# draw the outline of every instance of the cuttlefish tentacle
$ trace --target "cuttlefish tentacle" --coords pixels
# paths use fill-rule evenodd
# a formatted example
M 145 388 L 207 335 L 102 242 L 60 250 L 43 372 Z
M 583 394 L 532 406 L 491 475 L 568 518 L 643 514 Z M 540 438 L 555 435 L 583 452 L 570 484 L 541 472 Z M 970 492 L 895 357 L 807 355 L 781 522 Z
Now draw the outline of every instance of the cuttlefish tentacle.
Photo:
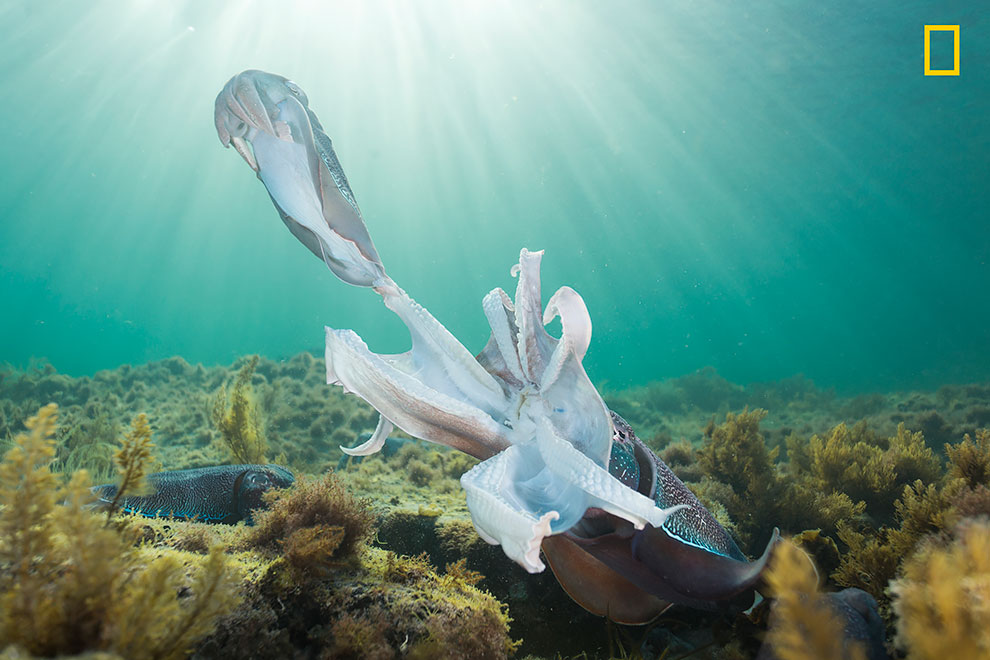
M 409 330 L 412 341 L 412 349 L 407 353 L 409 362 L 408 368 L 414 371 L 419 379 L 436 389 L 452 396 L 462 397 L 490 414 L 505 408 L 507 401 L 505 394 L 495 378 L 484 369 L 470 352 L 438 321 L 424 308 L 414 301 L 392 281 L 378 288 L 387 307 L 397 314 Z
M 483 298 L 483 309 L 492 331 L 489 342 L 478 357 L 478 361 L 484 368 L 513 389 L 517 389 L 523 386 L 525 378 L 518 354 L 517 343 L 518 331 L 514 319 L 514 308 L 507 294 L 500 288 L 496 288 Z
M 331 166 L 339 167 L 331 142 L 308 107 L 308 99 L 299 87 L 284 77 L 256 70 L 249 70 L 232 77 L 218 96 L 215 105 L 215 124 L 222 143 L 235 148 L 262 180 L 286 226 L 343 281 L 360 286 L 373 286 L 385 277 L 385 272 L 345 177 L 334 175 Z
M 515 301 L 515 318 L 518 328 L 517 335 L 518 355 L 523 371 L 529 382 L 535 385 L 539 383 L 539 377 L 544 373 L 547 360 L 557 341 L 545 331 L 542 315 L 541 286 L 539 272 L 543 251 L 532 252 L 523 248 L 520 254 L 519 263 L 511 271 L 518 279 Z
M 750 591 L 767 558 L 749 564 L 725 531 L 659 459 L 637 440 L 623 420 L 611 414 L 581 364 L 590 344 L 592 324 L 582 297 L 568 286 L 560 289 L 542 306 L 540 268 L 542 253 L 523 249 L 511 273 L 518 278 L 514 301 L 499 287 L 484 297 L 483 308 L 492 332 L 482 352 L 474 357 L 446 328 L 387 276 L 331 143 L 301 89 L 286 78 L 258 71 L 246 71 L 232 78 L 217 97 L 214 116 L 221 143 L 235 148 L 263 182 L 286 227 L 344 282 L 374 289 L 410 331 L 412 349 L 399 355 L 377 355 L 353 331 L 326 328 L 326 380 L 364 399 L 381 414 L 372 439 L 347 453 L 366 454 L 379 450 L 394 426 L 422 439 L 454 447 L 482 460 L 461 477 L 472 519 L 480 535 L 530 572 L 542 571 L 541 545 L 563 585 L 588 609 L 629 620 L 642 619 L 674 602 L 702 606 Z M 549 335 L 545 326 L 559 315 L 562 331 L 559 339 Z M 626 593 L 628 604 L 616 603 Z

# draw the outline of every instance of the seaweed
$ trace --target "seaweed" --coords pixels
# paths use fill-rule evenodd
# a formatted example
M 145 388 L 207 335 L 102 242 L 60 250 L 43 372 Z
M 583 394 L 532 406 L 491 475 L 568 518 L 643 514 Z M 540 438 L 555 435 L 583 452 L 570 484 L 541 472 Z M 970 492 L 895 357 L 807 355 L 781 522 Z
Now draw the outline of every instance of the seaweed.
M 990 649 L 990 525 L 985 521 L 974 521 L 960 529 L 954 542 L 946 548 L 930 547 L 923 549 L 905 562 L 903 577 L 892 584 L 893 607 L 898 617 L 897 642 L 911 657 L 923 660 L 942 660 L 946 658 L 984 658 Z
M 840 585 L 862 589 L 881 602 L 881 610 L 885 612 L 886 591 L 889 581 L 895 576 L 903 556 L 896 552 L 890 538 L 893 529 L 884 527 L 879 530 L 861 530 L 846 521 L 839 525 L 837 534 L 847 550 L 841 554 L 838 568 L 831 574 L 831 578 Z
M 148 485 L 145 479 L 152 456 L 152 432 L 145 413 L 141 413 L 132 420 L 131 431 L 121 439 L 119 448 L 115 455 L 115 460 L 118 472 L 118 479 L 116 493 L 106 512 L 108 524 L 122 498 L 126 495 L 137 495 L 146 494 Z
M 386 583 L 403 585 L 403 589 L 391 589 L 388 599 L 394 617 L 397 612 L 403 616 L 393 626 L 414 625 L 415 639 L 410 639 L 406 653 L 408 658 L 505 658 L 513 653 L 521 642 L 512 640 L 508 635 L 509 618 L 506 606 L 474 586 L 481 578 L 480 574 L 467 569 L 463 561 L 449 564 L 446 574 L 438 576 L 424 555 L 411 558 L 387 553 L 375 557 L 369 565 L 373 575 L 377 574 Z M 417 592 L 432 593 L 431 600 L 422 600 Z
M 974 489 L 982 485 L 990 485 L 990 429 L 980 429 L 975 432 L 975 439 L 969 434 L 965 435 L 963 441 L 955 445 L 945 444 L 945 451 L 950 463 L 949 478 L 963 479 L 969 488 Z
M 446 574 L 439 574 L 424 556 L 406 557 L 368 546 L 349 563 L 337 565 L 332 571 L 313 572 L 286 571 L 284 558 L 250 554 L 257 578 L 245 583 L 245 604 L 223 620 L 216 633 L 199 646 L 198 656 L 213 658 L 271 657 L 309 657 L 342 658 L 506 658 L 519 645 L 510 639 L 506 606 L 475 586 L 481 576 L 461 562 L 450 563 Z
M 847 658 L 851 660 L 866 660 L 866 654 L 862 645 L 844 634 L 845 625 L 830 602 L 819 589 L 818 575 L 810 558 L 793 543 L 785 541 L 776 547 L 766 579 L 774 598 L 772 623 L 766 640 L 779 660 L 830 660 L 836 658 Z
M 246 543 L 251 547 L 274 551 L 281 548 L 291 567 L 299 572 L 321 574 L 334 566 L 354 557 L 370 537 L 375 519 L 366 502 L 354 498 L 331 471 L 318 480 L 302 478 L 289 489 L 268 491 L 264 496 L 269 509 L 255 513 L 255 524 L 246 534 Z
M 887 607 L 889 600 L 886 590 L 889 583 L 896 575 L 901 561 L 912 553 L 919 542 L 928 535 L 938 533 L 947 528 L 951 505 L 944 491 L 931 484 L 926 485 L 919 480 L 905 487 L 901 498 L 894 503 L 898 527 L 883 526 L 878 530 L 858 529 L 849 522 L 840 523 L 838 536 L 847 547 L 847 551 L 841 555 L 839 567 L 833 572 L 832 579 L 840 585 L 860 588 L 871 594 L 881 605 L 881 610 L 888 614 Z
M 89 651 L 105 651 L 127 657 L 161 659 L 184 658 L 195 641 L 212 631 L 216 618 L 232 609 L 237 601 L 236 587 L 238 579 L 218 545 L 189 577 L 189 566 L 168 551 L 146 559 L 134 545 L 136 534 L 132 526 L 106 527 L 88 507 L 92 499 L 87 472 L 77 471 L 64 485 L 50 469 L 55 453 L 56 405 L 49 404 L 26 422 L 27 433 L 19 434 L 0 465 L 0 615 L 0 647 L 16 646 L 35 656 L 73 655 Z
M 110 481 L 115 474 L 114 463 L 114 449 L 119 433 L 119 427 L 104 406 L 95 407 L 93 417 L 80 419 L 71 417 L 56 430 L 57 446 L 55 464 L 56 471 L 69 475 L 78 470 L 85 469 L 97 480 Z
M 922 434 L 909 432 L 902 423 L 898 425 L 896 435 L 885 439 L 879 438 L 868 431 L 864 424 L 858 424 L 850 430 L 845 424 L 839 424 L 823 437 L 815 434 L 807 444 L 807 476 L 812 486 L 820 491 L 843 493 L 854 502 L 864 501 L 873 515 L 888 519 L 893 511 L 894 502 L 906 484 L 919 480 L 929 483 L 939 480 L 942 474 L 941 464 L 930 448 L 926 446 Z M 796 442 L 789 445 L 789 454 L 798 465 L 803 460 Z
M 234 463 L 245 464 L 257 464 L 266 463 L 265 454 L 267 446 L 262 419 L 254 397 L 251 381 L 260 357 L 255 355 L 245 362 L 239 371 L 229 392 L 226 385 L 222 385 L 214 397 L 212 409 L 212 419 Z
M 705 474 L 729 489 L 713 499 L 721 502 L 736 525 L 740 536 L 747 548 L 753 549 L 760 540 L 767 538 L 779 518 L 778 509 L 786 486 L 778 477 L 774 462 L 778 452 L 768 448 L 759 429 L 759 424 L 766 414 L 765 409 L 745 410 L 739 414 L 727 413 L 724 423 L 716 426 L 713 418 L 704 431 L 707 441 L 698 451 L 698 464 Z M 763 505 L 754 507 L 757 502 Z

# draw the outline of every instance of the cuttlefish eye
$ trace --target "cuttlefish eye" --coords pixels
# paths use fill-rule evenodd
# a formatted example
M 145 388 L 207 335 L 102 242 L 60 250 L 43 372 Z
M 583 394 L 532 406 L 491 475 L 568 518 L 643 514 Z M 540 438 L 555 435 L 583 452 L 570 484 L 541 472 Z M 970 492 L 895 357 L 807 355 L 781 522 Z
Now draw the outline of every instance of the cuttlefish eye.
M 266 488 L 272 485 L 271 479 L 267 474 L 260 472 L 249 472 L 245 477 L 245 485 L 254 488 Z

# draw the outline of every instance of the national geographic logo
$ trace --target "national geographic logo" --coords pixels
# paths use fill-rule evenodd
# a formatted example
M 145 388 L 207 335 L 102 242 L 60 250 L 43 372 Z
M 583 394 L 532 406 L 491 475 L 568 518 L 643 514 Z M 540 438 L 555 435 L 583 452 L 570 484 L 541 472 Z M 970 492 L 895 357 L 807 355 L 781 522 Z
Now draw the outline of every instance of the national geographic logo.
M 925 25 L 924 30 L 924 76 L 956 76 L 960 75 L 960 25 Z M 932 32 L 949 32 L 952 34 L 953 52 L 953 68 L 949 69 L 931 69 L 931 40 Z

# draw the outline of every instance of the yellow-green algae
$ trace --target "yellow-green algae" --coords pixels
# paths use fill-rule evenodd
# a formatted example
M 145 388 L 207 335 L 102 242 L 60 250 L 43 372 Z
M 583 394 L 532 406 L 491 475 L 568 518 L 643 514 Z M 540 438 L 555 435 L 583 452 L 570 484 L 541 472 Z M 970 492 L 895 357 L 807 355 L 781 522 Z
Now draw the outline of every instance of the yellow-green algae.
M 98 650 L 130 658 L 171 659 L 185 657 L 199 639 L 210 633 L 218 617 L 232 610 L 237 601 L 236 588 L 238 578 L 219 546 L 213 546 L 204 559 L 191 562 L 174 552 L 160 550 L 150 553 L 134 546 L 135 536 L 132 525 L 108 526 L 86 507 L 92 499 L 87 472 L 76 471 L 66 485 L 49 469 L 55 454 L 56 405 L 48 405 L 25 423 L 29 432 L 18 435 L 0 466 L 0 627 L 0 648 L 43 657 L 75 655 Z
M 978 427 L 990 386 L 949 386 L 936 393 L 873 395 L 844 400 L 802 381 L 757 387 L 712 387 L 712 374 L 700 374 L 663 402 L 678 404 L 670 414 L 635 392 L 608 394 L 609 402 L 634 422 L 638 414 L 662 426 L 642 433 L 753 553 L 778 524 L 818 561 L 825 591 L 855 584 L 878 596 L 891 633 L 907 627 L 912 613 L 897 614 L 897 595 L 887 587 L 918 581 L 906 566 L 911 557 L 946 547 L 972 520 L 990 514 L 990 435 Z M 374 573 L 363 558 L 384 551 L 373 548 L 339 564 L 329 548 L 336 543 L 333 524 L 304 526 L 286 551 L 285 539 L 274 549 L 250 548 L 243 528 L 228 530 L 191 523 L 140 521 L 145 545 L 136 552 L 150 560 L 156 552 L 175 553 L 193 566 L 214 543 L 224 545 L 228 561 L 243 571 L 243 603 L 198 649 L 203 658 L 239 640 L 232 630 L 256 630 L 265 643 L 256 648 L 290 650 L 299 639 L 320 639 L 327 649 L 350 634 L 354 640 L 377 628 L 348 609 L 369 587 L 361 582 Z M 605 638 L 561 602 L 542 600 L 557 587 L 549 576 L 517 575 L 498 550 L 479 541 L 471 527 L 456 478 L 473 461 L 456 453 L 412 443 L 393 458 L 373 457 L 339 475 L 349 490 L 373 499 L 378 531 L 372 541 L 410 555 L 427 550 L 434 567 L 467 557 L 467 566 L 488 576 L 478 584 L 499 594 L 529 631 L 541 631 L 545 641 L 526 633 L 528 650 L 540 640 L 574 648 L 577 639 Z M 69 417 L 73 447 L 85 445 L 88 432 L 108 447 L 106 427 L 122 428 L 135 409 L 146 407 L 160 447 L 155 451 L 168 469 L 227 460 L 209 420 L 213 392 L 244 366 L 243 359 L 230 369 L 193 367 L 175 359 L 142 367 L 126 367 L 88 379 L 70 379 L 47 370 L 0 379 L 0 434 L 11 439 L 21 410 L 47 392 L 68 403 Z M 337 444 L 353 444 L 358 434 L 374 427 L 375 414 L 353 397 L 345 397 L 322 382 L 321 364 L 305 353 L 281 363 L 260 359 L 251 382 L 273 454 L 284 454 L 297 473 L 321 473 L 338 461 Z M 657 654 L 669 640 L 672 655 L 711 643 L 692 657 L 752 657 L 758 647 L 762 621 L 739 616 L 728 625 L 709 615 L 674 609 L 651 632 Z M 303 557 L 331 554 L 301 573 L 286 556 Z M 411 646 L 388 637 L 391 653 L 407 654 Z M 411 539 L 386 533 L 389 520 L 395 530 L 420 530 Z M 713 411 L 727 420 L 702 432 Z M 346 591 L 342 584 L 363 585 L 342 600 L 332 600 Z M 246 628 L 232 625 L 247 612 L 254 617 Z M 769 408 L 769 414 L 743 408 L 746 404 Z M 544 646 L 540 654 L 552 658 L 554 651 Z
M 840 658 L 851 660 L 866 660 L 866 652 L 860 643 L 847 639 L 844 633 L 844 623 L 819 589 L 819 577 L 809 557 L 791 542 L 783 541 L 777 548 L 766 576 L 768 591 L 774 597 L 774 624 L 767 636 L 767 643 L 772 646 L 775 657 L 781 660 L 830 660 Z
M 214 397 L 211 417 L 220 435 L 220 440 L 229 453 L 234 464 L 261 464 L 266 463 L 265 453 L 268 447 L 263 423 L 251 382 L 252 377 L 259 361 L 259 356 L 255 355 L 243 364 L 230 388 L 225 384 L 221 386 Z
M 244 561 L 256 565 L 245 588 L 248 604 L 225 619 L 216 635 L 205 642 L 202 653 L 210 657 L 278 657 L 300 648 L 323 648 L 323 657 L 353 658 L 506 658 L 518 644 L 510 639 L 506 606 L 475 586 L 482 577 L 456 562 L 441 574 L 423 557 L 406 557 L 367 545 L 374 519 L 366 501 L 356 500 L 331 473 L 318 480 L 303 479 L 293 487 L 269 496 L 270 510 L 257 514 L 257 527 L 240 527 L 229 543 Z
M 894 609 L 897 615 L 897 643 L 913 657 L 922 660 L 943 660 L 947 658 L 990 658 L 990 544 L 990 523 L 985 519 L 971 521 L 958 527 L 953 541 L 947 547 L 931 541 L 905 563 L 902 578 L 893 583 Z

